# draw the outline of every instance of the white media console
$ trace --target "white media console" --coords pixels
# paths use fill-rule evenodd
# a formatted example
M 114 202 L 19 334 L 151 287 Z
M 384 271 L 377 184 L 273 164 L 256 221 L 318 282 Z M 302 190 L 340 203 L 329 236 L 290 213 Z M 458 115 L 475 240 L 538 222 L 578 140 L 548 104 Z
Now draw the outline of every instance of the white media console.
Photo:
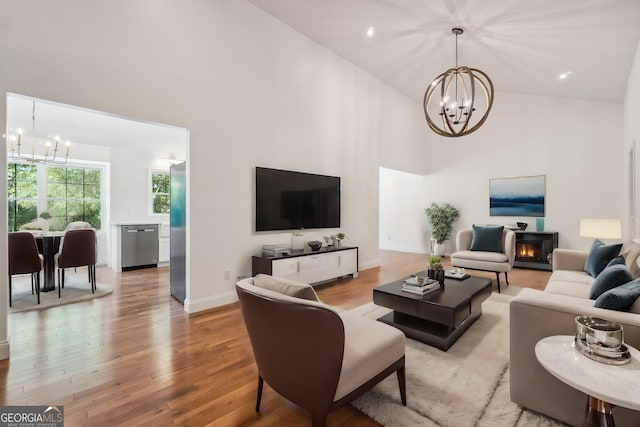
M 271 257 L 257 256 L 252 256 L 252 275 L 265 274 L 306 283 L 319 283 L 335 279 L 343 276 L 350 275 L 355 278 L 358 276 L 358 247 L 352 247 L 330 248 L 324 247 L 317 251 L 292 251 L 285 255 Z

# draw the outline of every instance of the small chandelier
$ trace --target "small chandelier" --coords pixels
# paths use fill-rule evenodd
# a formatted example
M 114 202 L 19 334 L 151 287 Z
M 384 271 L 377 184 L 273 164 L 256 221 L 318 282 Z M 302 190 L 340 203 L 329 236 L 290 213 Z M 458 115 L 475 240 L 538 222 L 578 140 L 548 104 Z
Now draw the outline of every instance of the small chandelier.
M 456 37 L 456 67 L 449 69 L 435 78 L 426 91 L 424 98 L 424 109 L 427 122 L 430 128 L 439 135 L 449 137 L 458 137 L 466 135 L 475 131 L 485 122 L 492 107 L 494 92 L 493 84 L 488 76 L 480 70 L 464 66 L 458 67 L 458 36 L 464 33 L 462 28 L 452 28 L 452 32 Z M 484 96 L 479 96 L 481 92 Z
M 32 163 L 55 164 L 66 164 L 68 159 L 71 142 L 67 141 L 63 143 L 59 135 L 55 135 L 52 140 L 36 137 L 35 101 L 32 102 L 32 132 L 30 136 L 24 135 L 23 129 L 17 129 L 17 135 L 10 135 L 11 147 L 11 158 L 25 160 Z M 23 152 L 24 139 L 31 139 L 31 148 L 30 153 Z M 64 157 L 58 155 L 58 151 L 63 149 L 63 145 L 65 150 Z M 36 152 L 42 146 L 44 146 L 44 155 Z

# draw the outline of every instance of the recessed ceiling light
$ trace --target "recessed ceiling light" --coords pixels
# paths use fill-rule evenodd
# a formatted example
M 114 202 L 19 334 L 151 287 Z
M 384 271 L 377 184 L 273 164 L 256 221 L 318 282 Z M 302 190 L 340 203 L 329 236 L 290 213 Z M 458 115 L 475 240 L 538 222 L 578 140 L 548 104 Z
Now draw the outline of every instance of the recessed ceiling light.
M 375 30 L 373 26 L 370 26 L 367 30 L 366 34 L 367 34 L 368 37 L 372 37 L 375 33 Z
M 571 71 L 567 71 L 562 73 L 557 77 L 562 80 L 563 80 L 568 78 L 572 73 Z

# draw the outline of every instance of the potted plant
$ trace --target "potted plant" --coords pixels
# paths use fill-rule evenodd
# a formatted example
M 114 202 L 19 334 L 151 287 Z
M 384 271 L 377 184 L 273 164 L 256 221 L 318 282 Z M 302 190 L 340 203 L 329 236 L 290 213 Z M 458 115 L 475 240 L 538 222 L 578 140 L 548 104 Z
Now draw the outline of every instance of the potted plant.
M 444 275 L 445 273 L 443 269 L 442 262 L 442 258 L 437 255 L 432 255 L 429 259 L 428 277 L 437 280 L 442 284 L 444 284 Z
M 443 269 L 442 268 L 442 260 L 440 256 L 436 255 L 432 255 L 429 259 L 429 265 L 430 269 L 437 270 Z
M 444 255 L 446 251 L 446 246 L 445 242 L 449 239 L 454 224 L 460 216 L 459 210 L 453 206 L 447 203 L 440 205 L 432 203 L 430 207 L 425 209 L 425 213 L 432 228 L 432 238 L 435 239 L 436 244 L 433 252 L 437 255 Z

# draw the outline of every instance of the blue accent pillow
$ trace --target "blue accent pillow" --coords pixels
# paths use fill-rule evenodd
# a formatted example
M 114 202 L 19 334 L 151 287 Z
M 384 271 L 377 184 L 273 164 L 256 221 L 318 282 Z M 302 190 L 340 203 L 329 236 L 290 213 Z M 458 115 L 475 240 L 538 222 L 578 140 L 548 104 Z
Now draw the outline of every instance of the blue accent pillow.
M 611 266 L 616 265 L 625 265 L 626 267 L 626 262 L 623 256 L 618 256 L 614 258 L 605 266 L 605 269 Z
M 480 226 L 472 225 L 473 235 L 470 250 L 473 251 L 503 252 L 502 241 L 504 226 Z
M 624 264 L 622 265 L 615 265 L 605 268 L 596 278 L 592 284 L 590 289 L 589 298 L 595 300 L 602 294 L 607 291 L 623 284 L 625 284 L 633 280 L 633 278 L 631 274 Z
M 628 311 L 637 299 L 640 298 L 640 279 L 637 279 L 609 290 L 598 297 L 595 302 L 594 307 L 610 309 L 620 311 Z
M 611 260 L 618 256 L 623 243 L 617 244 L 605 245 L 600 240 L 596 239 L 592 245 L 585 264 L 584 271 L 591 275 L 593 277 L 597 277 Z

